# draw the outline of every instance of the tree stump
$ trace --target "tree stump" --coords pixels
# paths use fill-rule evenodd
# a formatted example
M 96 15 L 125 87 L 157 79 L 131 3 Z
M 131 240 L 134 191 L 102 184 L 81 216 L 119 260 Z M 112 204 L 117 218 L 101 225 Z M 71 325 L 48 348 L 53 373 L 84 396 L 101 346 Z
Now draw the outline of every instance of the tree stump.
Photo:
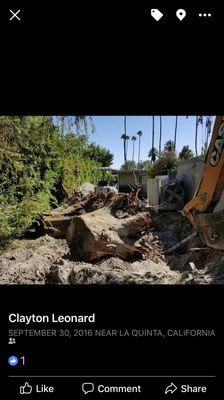
M 124 259 L 136 259 L 142 258 L 142 252 L 139 248 L 135 247 L 135 243 L 140 236 L 142 231 L 144 231 L 148 229 L 150 221 L 150 214 L 146 212 L 141 212 L 133 216 L 122 219 L 115 218 L 111 213 L 110 207 L 103 207 L 101 209 L 72 218 L 69 226 L 68 226 L 66 238 L 72 255 L 80 260 L 88 262 L 107 256 L 116 255 Z

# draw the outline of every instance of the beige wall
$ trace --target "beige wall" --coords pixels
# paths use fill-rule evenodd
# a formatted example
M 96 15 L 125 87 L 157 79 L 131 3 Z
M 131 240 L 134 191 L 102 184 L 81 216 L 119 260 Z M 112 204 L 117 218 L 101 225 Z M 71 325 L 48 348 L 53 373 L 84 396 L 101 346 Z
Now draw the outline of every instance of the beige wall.
M 178 164 L 177 175 L 176 179 L 184 182 L 185 197 L 186 202 L 190 201 L 193 197 L 198 186 L 204 170 L 204 163 L 201 159 L 197 158 L 193 158 L 195 159 L 185 160 L 182 161 Z
M 156 207 L 159 205 L 160 201 L 160 197 L 161 187 L 167 183 L 168 183 L 168 175 L 165 175 L 161 176 L 157 176 L 154 178 L 148 178 L 147 181 L 147 197 L 149 201 L 149 205 L 150 204 L 155 207 Z

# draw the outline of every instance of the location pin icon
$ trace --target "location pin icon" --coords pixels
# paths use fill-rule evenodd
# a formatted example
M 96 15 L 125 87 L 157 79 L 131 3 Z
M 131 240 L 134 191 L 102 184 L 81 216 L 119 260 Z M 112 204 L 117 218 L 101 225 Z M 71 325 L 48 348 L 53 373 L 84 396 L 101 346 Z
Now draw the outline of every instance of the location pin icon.
M 178 9 L 176 13 L 177 18 L 181 21 L 185 18 L 186 14 L 186 11 L 183 9 Z

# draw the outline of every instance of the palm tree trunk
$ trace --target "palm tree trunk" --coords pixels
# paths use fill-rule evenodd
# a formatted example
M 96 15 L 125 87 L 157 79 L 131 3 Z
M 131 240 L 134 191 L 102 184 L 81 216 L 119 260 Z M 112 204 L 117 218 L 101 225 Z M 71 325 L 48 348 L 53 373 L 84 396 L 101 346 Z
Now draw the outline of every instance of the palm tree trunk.
M 126 142 L 126 138 L 124 138 L 124 161 L 126 165 L 127 159 L 127 155 Z M 124 132 L 125 136 L 127 135 L 126 128 L 126 116 L 124 116 Z
M 160 116 L 160 129 L 159 144 L 159 156 L 161 153 L 161 146 L 162 132 L 162 116 Z
M 125 145 L 125 141 L 123 138 L 123 144 L 124 158 L 124 163 L 126 163 L 126 158 Z
M 124 141 L 124 162 L 126 165 L 127 159 L 126 153 L 127 155 L 126 148 L 126 139 L 127 131 L 126 127 L 127 129 L 126 120 L 126 116 L 124 116 L 124 136 L 125 134 Z
M 151 160 L 153 163 L 153 153 L 154 145 L 155 129 L 155 120 L 153 115 L 152 118 L 152 151 Z
M 174 151 L 176 151 L 176 147 L 177 133 L 178 118 L 178 116 L 176 116 L 175 124 L 175 128 L 174 141 Z
M 139 134 L 139 145 L 138 158 L 138 164 L 140 161 L 140 151 L 141 141 L 141 137 Z
M 132 157 L 132 161 L 134 161 L 134 139 L 133 141 L 133 148 Z

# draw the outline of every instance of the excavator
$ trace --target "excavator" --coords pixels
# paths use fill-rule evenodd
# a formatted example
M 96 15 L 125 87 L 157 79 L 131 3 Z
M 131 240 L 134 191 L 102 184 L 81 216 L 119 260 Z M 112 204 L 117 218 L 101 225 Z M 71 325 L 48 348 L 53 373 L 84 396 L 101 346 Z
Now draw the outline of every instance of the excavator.
M 209 147 L 206 154 L 204 171 L 194 196 L 192 200 L 188 202 L 182 210 L 182 214 L 186 216 L 197 231 L 203 234 L 205 241 L 207 245 L 216 249 L 224 250 L 224 210 L 215 212 L 215 207 L 219 202 L 224 190 L 224 116 L 217 116 L 214 123 L 213 131 Z

